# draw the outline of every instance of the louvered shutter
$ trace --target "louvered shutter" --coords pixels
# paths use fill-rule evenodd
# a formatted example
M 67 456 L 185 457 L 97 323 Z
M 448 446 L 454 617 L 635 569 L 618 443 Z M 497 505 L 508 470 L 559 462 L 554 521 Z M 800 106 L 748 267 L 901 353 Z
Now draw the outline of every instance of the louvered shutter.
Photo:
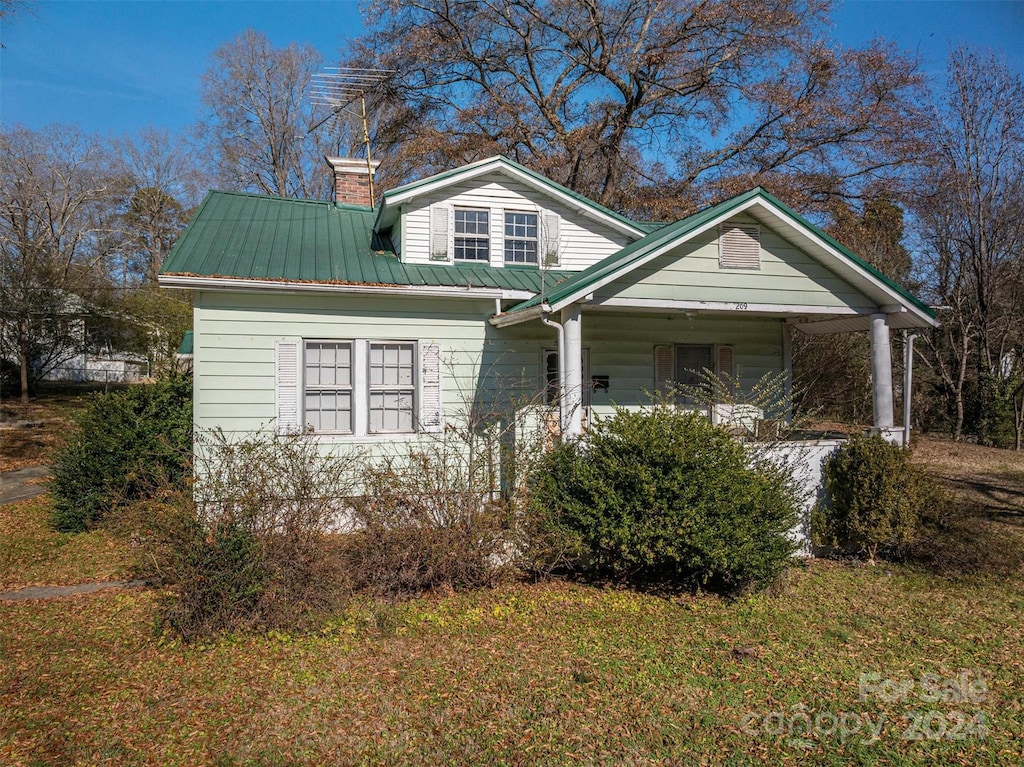
M 439 344 L 432 341 L 421 341 L 419 346 L 421 358 L 421 379 L 420 430 L 424 432 L 440 432 L 443 428 L 442 395 L 441 380 L 442 351 Z
M 447 204 L 435 204 L 430 207 L 430 260 L 449 261 L 449 208 Z
M 556 213 L 546 210 L 542 215 L 543 233 L 541 261 L 541 265 L 552 267 L 560 266 L 560 216 Z
M 654 349 L 655 391 L 663 396 L 668 396 L 672 393 L 674 381 L 673 349 L 672 345 L 656 345 Z
M 720 381 L 728 390 L 732 390 L 735 377 L 734 347 L 727 345 L 719 345 L 716 350 L 716 371 Z
M 275 342 L 275 427 L 278 435 L 294 435 L 301 431 L 300 416 L 301 374 L 300 368 L 301 360 L 301 340 L 283 340 Z
M 720 268 L 760 269 L 760 250 L 759 227 L 755 225 L 723 225 L 719 236 Z

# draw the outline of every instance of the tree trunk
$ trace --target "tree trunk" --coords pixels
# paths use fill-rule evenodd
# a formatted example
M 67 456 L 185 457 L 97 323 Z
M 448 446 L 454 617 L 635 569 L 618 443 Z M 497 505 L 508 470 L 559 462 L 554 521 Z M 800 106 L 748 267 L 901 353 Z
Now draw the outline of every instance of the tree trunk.
M 19 352 L 20 379 L 21 391 L 20 400 L 23 405 L 29 404 L 29 382 L 28 369 L 29 363 L 27 355 L 23 348 Z

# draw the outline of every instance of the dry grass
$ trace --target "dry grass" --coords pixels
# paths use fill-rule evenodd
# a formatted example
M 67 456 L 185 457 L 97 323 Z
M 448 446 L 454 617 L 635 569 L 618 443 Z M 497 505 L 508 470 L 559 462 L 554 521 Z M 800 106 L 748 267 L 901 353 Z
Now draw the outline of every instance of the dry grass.
M 48 520 L 50 502 L 47 494 L 28 500 L 0 506 L 0 591 L 7 591 L 31 585 L 65 585 L 122 578 L 128 574 L 129 566 L 124 545 L 107 531 L 98 530 L 82 534 L 56 533 L 49 527 Z
M 919 437 L 914 440 L 914 458 L 962 500 L 984 511 L 990 515 L 1018 525 L 1024 524 L 1024 453 L 928 437 Z
M 943 580 L 908 570 L 816 563 L 796 575 L 781 598 L 762 595 L 732 603 L 712 598 L 675 599 L 551 582 L 398 603 L 356 602 L 322 633 L 233 637 L 197 648 L 162 642 L 152 634 L 153 593 L 108 593 L 57 602 L 0 605 L 0 653 L 6 658 L 0 692 L 0 761 L 6 765 L 53 764 L 269 765 L 368 764 L 931 764 L 995 765 L 1019 763 L 1022 752 L 1024 668 L 1021 581 Z M 986 686 L 976 699 L 924 703 L 923 674 L 951 680 L 964 669 Z M 948 732 L 960 716 L 985 718 L 988 734 L 911 739 L 915 711 L 929 711 L 932 732 Z M 859 696 L 862 673 L 913 686 L 903 700 Z M 773 711 L 785 718 L 804 711 L 824 726 L 800 739 L 774 729 Z M 880 738 L 828 730 L 829 715 L 883 722 Z
M 61 445 L 75 414 L 84 407 L 87 398 L 91 393 L 104 390 L 103 385 L 81 384 L 63 384 L 59 385 L 44 385 L 27 405 L 22 405 L 17 398 L 5 398 L 0 404 L 0 421 L 6 424 L 16 422 L 41 422 L 42 426 L 0 429 L 0 473 L 46 463 L 54 450 Z
M 1003 765 L 1024 763 L 1024 574 L 948 576 L 914 566 L 876 566 L 814 561 L 791 570 L 776 590 L 731 601 L 708 597 L 667 597 L 550 581 L 394 602 L 354 601 L 317 634 L 232 636 L 204 645 L 184 647 L 153 633 L 159 592 L 106 592 L 60 600 L 0 604 L 0 765 L 177 765 L 538 764 Z M 100 533 L 64 538 L 44 530 L 45 498 L 0 509 L 0 553 L 10 540 L 18 554 L 1 561 L 0 579 L 56 573 L 59 581 L 116 572 L 119 548 Z M 967 475 L 986 486 L 1020 482 L 1017 457 L 944 443 L 922 443 L 917 456 L 946 481 Z M 1012 497 L 969 487 L 957 489 L 985 508 L 1017 508 Z M 962 673 L 985 685 L 970 694 L 950 683 L 944 699 L 932 696 L 925 680 L 957 680 Z M 902 696 L 860 686 L 866 673 L 894 683 Z M 805 716 L 822 726 L 805 733 L 789 730 Z M 878 738 L 869 737 L 865 716 L 881 727 Z M 985 721 L 984 738 L 970 723 Z M 834 726 L 844 716 L 847 732 Z

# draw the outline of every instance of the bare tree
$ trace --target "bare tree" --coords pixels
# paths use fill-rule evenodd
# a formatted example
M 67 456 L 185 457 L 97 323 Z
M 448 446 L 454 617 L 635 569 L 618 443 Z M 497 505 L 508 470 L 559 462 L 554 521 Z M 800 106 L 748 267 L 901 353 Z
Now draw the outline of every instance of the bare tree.
M 965 426 L 965 385 L 984 377 L 1006 378 L 1008 364 L 1024 339 L 1024 81 L 995 56 L 959 49 L 951 53 L 947 86 L 942 99 L 935 104 L 929 142 L 936 148 L 932 164 L 921 177 L 916 207 L 919 234 L 930 258 L 927 264 L 928 288 L 935 299 L 949 308 L 942 328 L 930 337 L 928 361 L 940 377 L 951 403 L 954 435 L 959 438 Z
M 87 341 L 85 322 L 93 303 L 106 286 L 105 253 L 96 245 L 109 229 L 111 181 L 100 144 L 72 127 L 57 125 L 38 131 L 17 127 L 0 133 L 0 347 L 5 357 L 14 358 L 20 369 L 22 401 L 28 402 L 30 380 L 79 352 Z
M 148 128 L 131 137 L 121 137 L 113 142 L 114 160 L 113 168 L 119 181 L 119 203 L 121 210 L 120 242 L 117 246 L 122 253 L 122 282 L 127 285 L 133 282 L 147 282 L 155 285 L 156 275 L 194 210 L 208 181 L 195 159 L 192 149 L 182 137 L 174 137 L 164 129 Z
M 3 20 L 3 24 L 0 24 L 0 33 L 5 25 L 9 24 L 12 17 L 25 11 L 32 13 L 31 0 L 0 0 L 0 20 Z M 2 39 L 2 34 L 0 34 L 0 49 L 6 49 L 6 45 Z
M 318 198 L 325 195 L 329 187 L 328 172 L 322 156 L 338 151 L 331 141 L 330 122 L 320 130 L 309 132 L 324 117 L 309 103 L 307 91 L 312 77 L 322 66 L 321 55 L 309 46 L 291 45 L 284 49 L 274 48 L 264 35 L 254 30 L 247 30 L 215 51 L 210 66 L 202 77 L 202 100 L 207 109 L 207 118 L 199 125 L 199 135 L 211 154 L 218 182 L 232 189 L 295 197 Z
M 842 50 L 825 36 L 829 0 L 501 0 L 483 2 L 377 0 L 368 17 L 378 20 L 361 42 L 354 61 L 397 70 L 393 95 L 404 111 L 386 124 L 377 137 L 386 172 L 406 177 L 500 151 L 605 204 L 640 215 L 669 218 L 690 210 L 707 196 L 765 182 L 820 199 L 842 193 L 862 182 L 891 178 L 914 144 L 918 117 L 911 97 L 919 81 L 915 64 L 879 42 L 861 50 Z

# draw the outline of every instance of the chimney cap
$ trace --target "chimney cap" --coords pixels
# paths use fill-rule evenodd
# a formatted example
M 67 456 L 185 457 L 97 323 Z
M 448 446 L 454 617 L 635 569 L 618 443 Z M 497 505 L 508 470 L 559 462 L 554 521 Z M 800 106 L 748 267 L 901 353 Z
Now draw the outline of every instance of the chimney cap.
M 366 159 L 358 158 L 345 158 L 327 155 L 324 158 L 327 164 L 332 168 L 335 173 L 358 174 L 362 174 L 369 175 L 368 163 Z M 375 173 L 380 164 L 380 161 L 373 160 L 369 163 Z

